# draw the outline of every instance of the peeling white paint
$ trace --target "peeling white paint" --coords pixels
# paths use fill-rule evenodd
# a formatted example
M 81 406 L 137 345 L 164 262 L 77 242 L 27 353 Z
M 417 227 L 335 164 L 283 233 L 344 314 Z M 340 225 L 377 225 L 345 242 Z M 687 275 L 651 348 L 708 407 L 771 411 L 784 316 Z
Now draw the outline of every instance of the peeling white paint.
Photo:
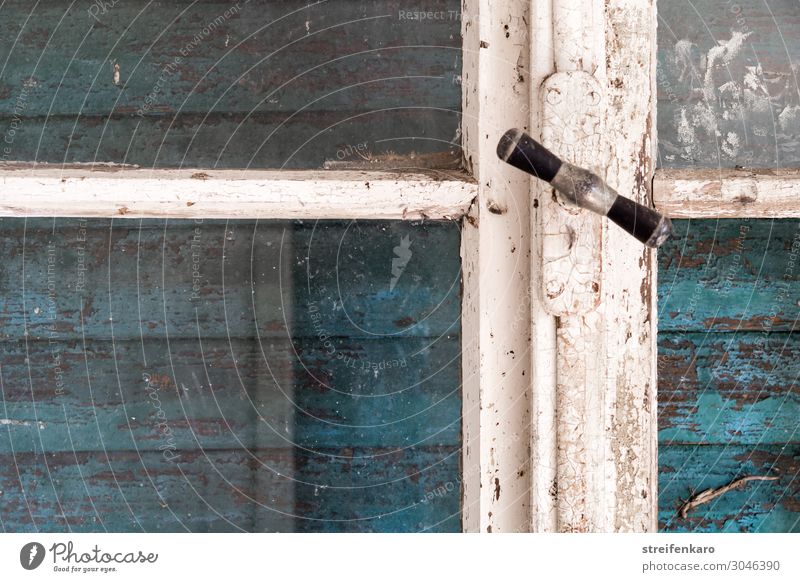
M 674 218 L 735 218 L 742 217 L 765 218 L 800 218 L 797 193 L 800 189 L 800 170 L 793 169 L 743 170 L 714 168 L 689 170 L 681 169 L 660 170 L 654 182 L 654 199 L 657 209 Z
M 0 418 L 0 426 L 30 426 L 32 422 L 15 419 Z
M 105 167 L 94 169 L 15 165 L 0 167 L 0 184 L 3 194 L 0 204 L 0 216 L 153 217 L 198 218 L 307 218 L 456 219 L 463 216 L 477 192 L 477 186 L 466 176 L 460 172 L 430 174 L 398 173 L 379 171 L 283 171 L 245 170 L 139 169 Z
M 529 78 L 529 36 L 526 20 L 531 8 L 528 0 L 466 0 L 463 6 L 462 29 L 464 43 L 462 141 L 467 165 L 479 183 L 478 197 L 467 216 L 462 233 L 463 294 L 462 298 L 463 458 L 463 529 L 473 532 L 527 532 L 530 528 L 531 457 L 530 452 L 530 390 L 532 375 L 530 363 L 530 177 L 500 161 L 495 153 L 499 137 L 510 127 L 526 127 L 531 120 L 527 106 L 531 87 L 535 87 Z
M 652 531 L 656 530 L 657 480 L 655 380 L 655 280 L 653 253 L 631 243 L 625 232 L 604 227 L 594 245 L 603 247 L 599 307 L 584 314 L 550 317 L 540 293 L 544 245 L 533 244 L 532 297 L 533 351 L 533 431 L 531 444 L 533 468 L 532 521 L 534 531 Z M 655 72 L 655 6 L 650 0 L 609 0 L 599 3 L 599 15 L 581 33 L 593 38 L 595 65 L 585 50 L 580 63 L 585 71 L 600 81 L 604 91 L 602 117 L 610 135 L 590 162 L 611 184 L 643 201 L 652 168 L 652 128 Z M 547 27 L 559 26 L 554 14 L 579 3 L 556 0 L 533 1 L 532 84 L 539 87 L 558 64 L 553 52 L 564 37 L 549 42 Z M 546 210 L 540 200 L 550 192 L 549 187 L 534 184 L 534 242 L 545 237 L 541 220 Z M 541 99 L 532 102 L 532 131 L 541 123 L 540 134 L 546 127 Z M 575 129 L 574 120 L 565 119 L 563 125 Z M 594 2 L 579 4 L 587 13 Z M 564 67 L 575 64 L 567 57 Z

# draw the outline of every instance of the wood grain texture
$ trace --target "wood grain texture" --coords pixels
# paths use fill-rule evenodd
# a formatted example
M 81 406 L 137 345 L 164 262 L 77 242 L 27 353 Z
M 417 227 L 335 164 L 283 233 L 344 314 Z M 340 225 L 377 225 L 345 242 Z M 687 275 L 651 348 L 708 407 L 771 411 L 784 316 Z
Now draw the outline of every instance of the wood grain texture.
M 654 201 L 657 209 L 673 218 L 800 218 L 800 206 L 797 193 L 800 186 L 800 171 L 792 169 L 768 170 L 716 169 L 668 169 L 657 172 L 654 182 Z
M 661 531 L 691 532 L 800 532 L 800 487 L 796 476 L 800 473 L 800 448 L 795 444 L 751 447 L 731 446 L 660 446 L 660 506 L 659 523 Z M 688 499 L 693 491 L 699 492 L 710 487 L 718 487 L 731 482 L 738 477 L 751 475 L 780 476 L 776 481 L 754 482 L 739 490 L 729 492 L 708 504 L 695 509 L 684 520 L 676 515 L 682 501 Z
M 464 346 L 463 353 L 463 525 L 466 532 L 496 533 L 529 531 L 531 526 L 530 498 L 532 465 L 530 451 L 531 399 L 530 318 L 531 274 L 530 255 L 531 243 L 529 177 L 499 160 L 495 152 L 499 138 L 511 127 L 525 128 L 529 122 L 528 97 L 534 82 L 525 76 L 530 61 L 528 17 L 531 4 L 522 0 L 511 0 L 501 3 L 485 0 L 466 0 L 462 20 L 464 55 L 463 139 L 465 165 L 479 183 L 478 195 L 466 218 L 462 237 Z
M 459 357 L 458 337 L 432 343 L 424 339 L 366 340 L 339 337 L 333 344 L 336 354 L 313 339 L 259 341 L 255 340 L 148 340 L 124 342 L 21 342 L 0 344 L 3 381 L 3 401 L 0 407 L 0 453 L 116 450 L 213 449 L 299 447 L 314 449 L 336 443 L 358 446 L 458 445 L 460 428 Z
M 455 140 L 459 115 L 451 110 L 435 108 L 397 109 L 369 111 L 349 110 L 330 113 L 240 114 L 218 113 L 147 117 L 140 119 L 132 116 L 120 117 L 22 118 L 24 128 L 16 131 L 9 152 L 0 150 L 2 161 L 32 161 L 61 164 L 110 162 L 132 164 L 147 168 L 179 168 L 183 167 L 226 168 L 319 169 L 334 163 L 370 161 L 370 169 L 459 169 L 461 164 L 461 150 Z M 443 116 L 452 119 L 453 128 L 436 121 Z M 4 124 L 10 128 L 12 120 Z
M 535 531 L 654 531 L 656 527 L 656 496 L 655 291 L 654 254 L 632 244 L 628 234 L 603 227 L 602 239 L 601 310 L 565 323 L 548 315 L 537 290 L 531 296 L 533 329 L 532 466 L 537 467 L 532 482 L 532 523 Z M 600 80 L 605 92 L 604 126 L 616 129 L 594 161 L 605 179 L 627 197 L 646 203 L 652 173 L 656 12 L 651 2 L 580 3 L 581 17 L 587 20 L 581 30 L 570 29 L 573 13 L 559 25 L 552 2 L 534 2 L 532 18 L 534 35 L 531 45 L 531 86 L 538 86 L 555 71 L 555 27 L 564 27 L 566 38 L 581 37 L 581 46 L 597 47 L 597 56 L 585 59 L 580 65 Z M 549 188 L 534 187 L 531 208 L 533 289 L 541 289 L 541 197 L 551 195 Z M 542 104 L 532 98 L 530 109 L 533 136 L 541 133 Z M 558 437 L 577 425 L 583 434 L 569 439 L 563 452 Z M 585 395 L 567 387 L 574 378 L 578 387 L 585 387 Z M 561 403 L 556 389 L 560 382 L 563 387 Z M 584 400 L 571 407 L 569 397 Z M 571 482 L 561 483 L 561 476 L 571 476 Z M 564 7 L 579 7 L 570 1 Z
M 459 225 L 453 222 L 323 222 L 154 221 L 54 219 L 0 219 L 0 249 L 7 260 L 0 274 L 0 288 L 5 289 L 0 314 L 3 338 L 21 338 L 26 332 L 31 339 L 76 337 L 130 339 L 144 335 L 162 337 L 317 337 L 426 336 L 434 338 L 459 331 L 460 290 Z M 405 243 L 409 254 L 402 261 L 397 254 Z
M 300 0 L 200 1 L 168 1 L 155 6 L 141 0 L 116 4 L 101 15 L 90 12 L 93 3 L 85 0 L 76 2 L 49 2 L 36 7 L 21 1 L 5 2 L 1 29 L 4 38 L 18 39 L 16 45 L 4 45 L 0 58 L 9 58 L 0 108 L 7 111 L 15 105 L 15 90 L 24 84 L 29 101 L 26 112 L 30 116 L 83 114 L 88 116 L 143 111 L 164 114 L 221 112 L 292 111 L 292 104 L 319 110 L 346 109 L 358 105 L 374 108 L 424 104 L 437 91 L 424 88 L 438 85 L 441 99 L 457 104 L 459 89 L 444 73 L 454 70 L 460 51 L 457 15 L 422 21 L 403 18 L 401 11 L 408 7 L 398 0 L 325 2 L 305 2 Z M 458 10 L 457 1 L 435 0 L 425 7 L 431 11 Z M 113 63 L 120 65 L 120 84 L 113 83 Z M 159 89 L 153 100 L 147 100 L 155 86 Z
M 675 220 L 676 236 L 660 250 L 659 399 L 660 529 L 667 531 L 798 531 L 800 520 L 800 492 L 797 488 L 800 404 L 796 388 L 798 377 L 797 295 L 800 242 L 797 220 Z M 695 493 L 729 484 L 738 478 L 751 475 L 780 477 L 775 482 L 751 482 L 691 511 L 685 520 L 676 515 L 679 505 Z
M 363 531 L 451 531 L 458 528 L 458 496 L 447 486 L 458 472 L 457 449 L 421 448 L 387 454 L 381 449 L 330 449 L 315 455 L 284 450 L 218 450 L 181 452 L 181 457 L 169 463 L 160 453 L 111 452 L 63 453 L 2 455 L 0 486 L 3 494 L 3 523 L 7 532 L 112 532 Z M 448 494 L 434 494 L 440 488 Z M 337 455 L 332 462 L 327 455 Z
M 630 235 L 619 229 L 605 226 L 602 243 L 603 257 L 600 305 L 612 307 L 600 310 L 601 321 L 594 334 L 593 349 L 600 362 L 601 391 L 588 395 L 587 435 L 603 435 L 592 446 L 587 456 L 591 470 L 587 503 L 595 504 L 595 499 L 602 499 L 595 515 L 603 517 L 596 531 L 635 532 L 655 531 L 657 518 L 656 375 L 656 285 L 655 252 L 631 243 Z M 607 170 L 603 178 L 625 196 L 645 205 L 650 205 L 649 185 L 655 166 L 654 152 L 655 95 L 654 91 L 656 14 L 656 3 L 637 0 L 613 0 L 605 4 L 605 33 L 600 37 L 605 43 L 606 127 L 618 130 L 606 146 L 602 161 Z
M 69 219 L 1 219 L 0 230 L 6 264 L 0 275 L 3 335 L 0 345 L 0 499 L 0 522 L 6 531 L 448 531 L 460 530 L 461 361 L 459 228 L 455 223 L 395 221 L 200 221 Z M 194 288 L 196 271 L 201 272 L 199 290 Z
M 10 160 L 87 161 L 98 159 L 161 166 L 181 165 L 182 153 L 188 153 L 189 165 L 216 166 L 213 162 L 228 147 L 250 153 L 237 159 L 224 155 L 219 165 L 279 167 L 288 162 L 295 167 L 321 167 L 325 160 L 340 160 L 360 143 L 370 155 L 446 154 L 455 162 L 461 157 L 457 139 L 460 105 L 460 72 L 459 1 L 437 0 L 424 7 L 445 17 L 418 21 L 407 15 L 411 8 L 399 0 L 326 2 L 252 0 L 239 2 L 181 0 L 153 5 L 141 0 L 104 7 L 84 0 L 75 3 L 51 2 L 34 6 L 21 1 L 7 2 L 0 11 L 0 35 L 14 41 L 0 48 L 0 57 L 6 64 L 0 87 L 0 108 L 6 125 L 17 119 Z M 308 141 L 317 143 L 293 157 L 292 153 Z M 368 123 L 347 120 L 366 115 Z M 267 151 L 257 151 L 264 141 Z
M 794 0 L 773 0 L 768 3 L 757 0 L 734 2 L 726 0 L 673 0 L 659 5 L 658 100 L 659 165 L 663 167 L 686 168 L 704 167 L 713 168 L 753 167 L 780 168 L 800 165 L 800 96 L 797 90 L 798 60 L 800 56 L 800 39 L 796 34 L 800 19 Z
M 62 217 L 248 219 L 366 219 L 379 220 L 458 219 L 465 213 L 477 191 L 476 185 L 463 173 L 441 171 L 428 173 L 345 171 L 319 172 L 236 170 L 145 170 L 102 166 L 96 169 L 11 166 L 0 168 L 0 216 L 53 216 Z
M 764 334 L 746 332 L 737 334 L 715 333 L 662 334 L 659 340 L 659 441 L 661 446 L 677 444 L 720 444 L 751 446 L 800 442 L 800 394 L 796 386 L 800 376 L 800 337 L 793 333 Z
M 435 447 L 419 446 L 403 451 L 350 448 L 326 450 L 332 457 L 301 455 L 296 458 L 296 466 L 305 483 L 295 486 L 295 512 L 302 517 L 295 522 L 295 531 L 331 532 L 457 532 L 461 526 L 460 486 L 460 447 Z M 301 516 L 323 516 L 312 521 Z
M 800 220 L 736 220 L 675 221 L 675 235 L 659 251 L 659 328 L 661 332 L 696 331 L 791 331 L 797 328 L 797 320 L 800 310 Z
M 3 494 L 3 522 L 7 532 L 105 532 L 228 532 L 262 530 L 267 531 L 291 531 L 293 508 L 293 460 L 289 450 L 261 450 L 252 455 L 240 450 L 218 450 L 182 452 L 176 460 L 169 461 L 159 452 L 74 452 L 2 455 L 0 481 Z

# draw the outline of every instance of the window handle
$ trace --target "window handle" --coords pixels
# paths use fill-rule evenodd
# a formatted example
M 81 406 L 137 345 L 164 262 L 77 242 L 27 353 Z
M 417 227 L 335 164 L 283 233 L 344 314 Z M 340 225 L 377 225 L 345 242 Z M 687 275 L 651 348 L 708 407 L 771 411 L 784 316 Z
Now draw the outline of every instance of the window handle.
M 670 219 L 653 209 L 633 201 L 619 194 L 594 173 L 563 161 L 526 133 L 518 129 L 510 129 L 501 138 L 497 147 L 497 155 L 501 160 L 550 184 L 556 190 L 559 201 L 566 205 L 578 206 L 607 217 L 648 247 L 658 247 L 668 239 L 672 232 L 672 225 Z

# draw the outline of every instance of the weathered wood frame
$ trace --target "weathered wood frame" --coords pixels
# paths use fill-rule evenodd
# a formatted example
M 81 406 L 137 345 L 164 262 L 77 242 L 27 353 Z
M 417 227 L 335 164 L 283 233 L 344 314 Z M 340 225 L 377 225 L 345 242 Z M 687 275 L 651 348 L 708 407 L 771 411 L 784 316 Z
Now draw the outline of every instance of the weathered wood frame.
M 584 2 L 568 0 L 464 0 L 462 19 L 464 43 L 463 100 L 463 144 L 466 172 L 364 172 L 348 171 L 266 172 L 254 170 L 147 170 L 98 165 L 89 167 L 7 166 L 0 169 L 0 215 L 125 217 L 463 219 L 463 531 L 656 531 L 657 467 L 655 384 L 656 276 L 654 253 L 635 244 L 622 232 L 603 224 L 601 306 L 569 324 L 547 313 L 541 299 L 541 224 L 538 200 L 549 191 L 496 159 L 495 146 L 500 133 L 519 126 L 537 135 L 541 132 L 538 88 L 552 73 L 565 68 L 588 71 L 604 84 L 607 107 L 604 121 L 611 131 L 595 168 L 622 193 L 659 208 L 674 217 L 800 216 L 800 206 L 791 192 L 799 180 L 797 172 L 694 171 L 660 172 L 653 183 L 655 108 L 656 0 L 615 0 Z M 554 46 L 580 46 L 595 52 L 594 62 L 583 62 L 581 53 L 556 52 Z M 368 186 L 369 198 L 358 198 Z
M 124 217 L 292 219 L 296 218 L 361 219 L 458 219 L 464 215 L 477 191 L 475 183 L 464 172 L 444 171 L 413 172 L 367 171 L 296 171 L 164 169 L 159 170 L 99 165 L 60 167 L 20 165 L 0 166 L 0 216 Z
M 597 168 L 621 193 L 645 203 L 650 203 L 654 156 L 656 17 L 654 0 L 618 0 L 583 2 L 564 0 L 505 1 L 467 0 L 462 21 L 464 41 L 464 148 L 469 167 L 479 184 L 479 194 L 464 226 L 464 524 L 465 531 L 655 531 L 657 524 L 656 370 L 655 253 L 632 243 L 627 234 L 603 224 L 600 305 L 584 316 L 554 317 L 545 310 L 540 291 L 542 228 L 538 201 L 550 191 L 496 161 L 494 151 L 498 136 L 509 127 L 521 127 L 540 136 L 541 111 L 537 87 L 559 70 L 585 70 L 601 81 L 605 94 L 604 125 L 614 129 L 598 153 Z M 554 47 L 582 46 L 594 56 L 584 62 L 584 51 L 556 51 Z
M 657 172 L 654 187 L 654 200 L 657 208 L 675 218 L 800 218 L 800 169 L 722 169 L 662 170 Z
M 498 162 L 493 151 L 500 133 L 515 126 L 541 137 L 543 112 L 538 89 L 554 72 L 582 70 L 594 76 L 605 90 L 605 127 L 612 128 L 593 168 L 624 194 L 677 218 L 800 217 L 800 197 L 792 194 L 800 179 L 797 171 L 694 170 L 653 172 L 656 155 L 656 0 L 506 0 L 465 0 L 462 27 L 464 39 L 464 149 L 468 167 L 479 184 L 478 196 L 465 221 L 462 252 L 464 261 L 464 531 L 657 531 L 658 488 L 656 379 L 657 281 L 655 253 L 632 244 L 628 236 L 604 222 L 600 307 L 582 317 L 552 317 L 541 298 L 542 242 L 541 200 L 550 190 Z

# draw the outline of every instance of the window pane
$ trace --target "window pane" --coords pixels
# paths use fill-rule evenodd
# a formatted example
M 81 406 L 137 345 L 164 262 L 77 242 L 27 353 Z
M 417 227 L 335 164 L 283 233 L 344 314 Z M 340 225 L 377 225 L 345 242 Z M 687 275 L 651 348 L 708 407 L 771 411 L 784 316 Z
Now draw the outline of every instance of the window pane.
M 800 166 L 800 94 L 798 90 L 798 63 L 800 59 L 800 14 L 796 0 L 671 0 L 659 3 L 658 54 L 658 110 L 659 164 L 663 167 L 777 167 Z
M 739 220 L 675 221 L 676 235 L 659 250 L 659 488 L 660 528 L 669 531 L 798 531 L 800 520 L 796 482 L 800 473 L 797 422 L 800 406 L 794 387 L 798 374 L 797 316 L 800 312 L 796 260 L 800 247 L 797 220 Z M 800 56 L 797 3 L 789 0 L 731 2 L 727 0 L 677 0 L 659 4 L 658 101 L 659 165 L 669 168 L 725 167 L 768 168 L 800 166 L 800 103 L 797 87 L 797 61 Z M 748 475 L 778 476 L 779 480 L 750 483 L 692 511 L 685 519 L 676 512 L 679 506 L 695 492 L 726 485 Z
M 460 0 L 433 0 L 416 7 L 395 0 L 315 2 L 305 0 L 175 1 L 128 0 L 120 2 L 10 0 L 0 4 L 0 57 L 4 65 L 0 88 L 0 126 L 15 131 L 2 160 L 62 162 L 123 162 L 145 166 L 316 168 L 340 163 L 450 168 L 460 165 L 461 47 Z
M 660 527 L 667 531 L 726 531 L 779 532 L 800 531 L 800 490 L 797 485 L 800 472 L 800 395 L 796 386 L 800 375 L 800 335 L 797 330 L 800 313 L 800 220 L 735 220 L 675 221 L 677 235 L 659 250 L 659 403 Z M 694 493 L 728 484 L 741 476 L 777 476 L 779 480 L 750 483 L 692 511 L 685 519 L 675 513 L 680 504 Z
M 2 294 L 0 470 L 0 521 L 6 531 L 460 531 L 460 236 L 458 223 L 104 220 L 60 219 L 1 219 L 0 242 L 5 260 L 0 276 Z

